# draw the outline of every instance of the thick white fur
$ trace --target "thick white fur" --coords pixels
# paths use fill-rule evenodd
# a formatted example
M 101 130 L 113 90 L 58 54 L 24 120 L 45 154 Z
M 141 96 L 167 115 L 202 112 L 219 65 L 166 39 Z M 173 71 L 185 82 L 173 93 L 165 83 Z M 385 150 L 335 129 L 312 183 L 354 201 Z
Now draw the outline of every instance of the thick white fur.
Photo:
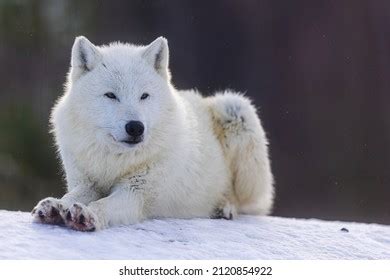
M 95 46 L 84 37 L 77 37 L 72 50 L 71 66 L 65 92 L 54 107 L 51 121 L 56 142 L 66 175 L 68 191 L 62 199 L 48 198 L 41 200 L 33 210 L 34 220 L 46 223 L 64 223 L 75 230 L 94 230 L 116 225 L 136 223 L 146 218 L 161 217 L 189 218 L 194 217 L 217 217 L 232 218 L 237 213 L 268 214 L 272 206 L 274 193 L 266 137 L 254 107 L 245 96 L 232 92 L 225 92 L 206 98 L 194 91 L 178 91 L 171 85 L 168 65 L 169 53 L 166 39 L 161 37 L 147 46 L 114 43 L 107 46 Z M 120 142 L 126 139 L 125 123 L 132 120 L 140 121 L 145 125 L 144 140 L 134 146 Z M 108 92 L 115 93 L 119 100 L 113 100 L 104 96 Z M 146 92 L 151 96 L 141 101 L 140 96 Z

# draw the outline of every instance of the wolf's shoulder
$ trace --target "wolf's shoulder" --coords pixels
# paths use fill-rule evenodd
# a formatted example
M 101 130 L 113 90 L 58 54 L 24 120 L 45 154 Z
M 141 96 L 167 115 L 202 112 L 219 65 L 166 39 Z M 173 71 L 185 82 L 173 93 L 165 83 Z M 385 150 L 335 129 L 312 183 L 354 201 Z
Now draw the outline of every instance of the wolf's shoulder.
M 194 103 L 201 102 L 204 98 L 200 92 L 198 90 L 194 89 L 189 89 L 185 90 L 177 90 L 178 94 L 185 100 L 191 102 L 196 102 Z
M 200 113 L 205 110 L 206 110 L 206 105 L 204 101 L 205 99 L 201 93 L 195 89 L 189 89 L 187 90 L 178 90 L 177 92 L 180 97 L 180 101 L 185 108 L 186 112 Z

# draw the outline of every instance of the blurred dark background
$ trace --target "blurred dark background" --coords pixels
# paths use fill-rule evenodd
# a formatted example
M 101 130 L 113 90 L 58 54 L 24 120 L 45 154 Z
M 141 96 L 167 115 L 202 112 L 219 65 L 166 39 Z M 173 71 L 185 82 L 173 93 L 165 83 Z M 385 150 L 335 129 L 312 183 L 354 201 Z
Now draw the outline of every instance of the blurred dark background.
M 196 1 L 177 0 L 169 1 L 81 1 L 72 0 L 42 1 L 0 0 L 0 208 L 29 211 L 39 199 L 48 196 L 61 196 L 64 191 L 64 183 L 48 129 L 48 118 L 51 107 L 61 93 L 70 59 L 70 51 L 75 36 L 84 35 L 97 45 L 117 40 L 146 45 L 162 34 L 169 40 L 171 55 L 170 66 L 175 86 L 182 89 L 195 87 L 207 95 L 225 87 L 245 92 L 253 99 L 258 108 L 269 138 L 273 169 L 276 179 L 277 194 L 274 215 L 293 217 L 313 217 L 325 219 L 347 220 L 390 224 L 390 1 L 337 0 L 299 1 L 252 0 Z

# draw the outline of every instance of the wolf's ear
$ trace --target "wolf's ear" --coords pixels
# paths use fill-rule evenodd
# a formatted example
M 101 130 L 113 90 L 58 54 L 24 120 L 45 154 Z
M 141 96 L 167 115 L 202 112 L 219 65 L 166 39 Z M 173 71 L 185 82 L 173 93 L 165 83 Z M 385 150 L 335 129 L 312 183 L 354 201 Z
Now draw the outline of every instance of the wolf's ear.
M 152 65 L 159 75 L 168 80 L 170 79 L 170 75 L 168 66 L 169 64 L 169 51 L 167 39 L 163 37 L 159 37 L 146 47 L 146 48 L 143 52 L 142 57 L 151 65 Z
M 101 60 L 102 55 L 101 54 L 95 45 L 92 44 L 85 36 L 80 36 L 76 38 L 72 48 L 71 64 L 72 70 L 72 77 L 77 77 L 84 73 L 92 70 Z

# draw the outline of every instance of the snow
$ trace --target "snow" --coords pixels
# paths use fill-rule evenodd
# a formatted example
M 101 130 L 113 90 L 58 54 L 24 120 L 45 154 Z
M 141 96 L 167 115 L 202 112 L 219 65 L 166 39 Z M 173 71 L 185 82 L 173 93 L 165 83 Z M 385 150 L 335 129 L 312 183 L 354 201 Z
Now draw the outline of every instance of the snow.
M 390 226 L 342 222 L 329 222 L 311 219 L 310 220 L 274 217 L 241 216 L 234 221 L 222 220 L 200 219 L 183 220 L 173 219 L 149 220 L 135 225 L 118 227 L 96 232 L 87 233 L 73 231 L 60 226 L 46 225 L 32 223 L 30 214 L 23 212 L 13 212 L 0 210 L 0 259 L 390 259 Z

